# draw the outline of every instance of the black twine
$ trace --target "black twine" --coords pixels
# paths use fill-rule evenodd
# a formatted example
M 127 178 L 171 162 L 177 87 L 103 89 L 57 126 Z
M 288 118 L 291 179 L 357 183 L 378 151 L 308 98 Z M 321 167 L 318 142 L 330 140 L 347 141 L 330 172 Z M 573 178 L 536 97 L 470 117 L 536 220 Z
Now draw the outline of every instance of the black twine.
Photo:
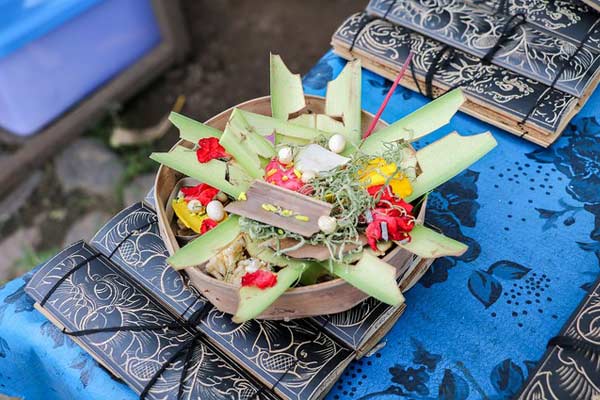
M 595 30 L 592 26 L 588 31 L 575 50 L 568 59 L 563 62 L 560 69 L 557 72 L 550 86 L 546 88 L 542 94 L 538 98 L 535 104 L 530 109 L 526 114 L 524 118 L 517 124 L 523 126 L 531 116 L 536 109 L 542 104 L 546 97 L 554 88 L 556 84 L 566 69 L 566 68 L 570 66 L 573 60 L 583 48 L 591 35 Z M 521 134 L 522 138 L 527 132 L 525 132 Z
M 567 336 L 560 335 L 552 338 L 548 341 L 547 347 L 551 347 L 558 346 L 565 348 L 572 349 L 578 351 L 586 351 L 598 354 L 600 354 L 600 345 L 588 342 L 580 339 Z
M 212 304 L 206 301 L 202 308 L 194 312 L 187 321 L 187 324 L 192 327 L 194 327 L 200 324 L 213 308 Z
M 425 79 L 426 91 L 426 96 L 433 99 L 433 79 L 439 68 L 443 69 L 447 66 L 452 59 L 455 51 L 452 47 L 448 45 L 444 45 L 440 50 L 435 56 L 431 64 L 426 73 Z M 448 55 L 444 61 L 440 63 L 442 59 L 447 53 Z
M 397 0 L 393 0 L 390 4 L 390 5 L 387 9 L 382 18 L 382 19 L 387 21 L 387 17 L 391 10 L 393 9 L 397 2 Z
M 75 272 L 88 263 L 101 256 L 101 253 L 96 253 L 75 265 L 73 268 L 68 271 L 50 288 L 46 294 L 39 303 L 40 307 L 44 307 L 45 304 L 62 283 L 67 279 Z
M 78 337 L 92 334 L 101 333 L 105 333 L 127 331 L 131 332 L 148 331 L 155 331 L 181 328 L 183 326 L 179 323 L 170 323 L 172 324 L 156 325 L 150 325 L 128 326 L 111 327 L 97 328 L 87 329 L 75 331 L 67 331 L 66 328 L 62 328 L 62 333 L 69 336 Z
M 90 257 L 89 257 L 77 264 L 70 270 L 65 273 L 48 291 L 39 303 L 42 308 L 52 295 L 58 288 L 67 279 L 75 272 L 88 263 L 101 256 L 101 253 L 95 253 Z M 151 221 L 133 230 L 120 242 L 117 245 L 113 250 L 108 257 L 110 260 L 116 252 L 121 246 L 124 242 L 128 240 L 132 235 L 137 233 L 141 230 L 156 223 L 158 218 L 154 217 Z
M 377 18 L 367 15 L 366 16 L 364 12 L 361 15 L 361 19 L 357 30 L 353 37 L 350 48 L 349 47 L 349 52 L 352 53 L 358 37 L 365 27 L 372 21 Z
M 111 259 L 118 250 L 129 238 L 135 234 L 138 234 L 141 230 L 146 228 L 155 224 L 158 220 L 156 216 L 154 216 L 149 222 L 141 226 L 134 229 L 125 236 L 115 247 L 109 255 L 107 259 Z
M 75 331 L 67 331 L 63 328 L 62 332 L 67 335 L 77 337 L 86 335 L 99 333 L 127 331 L 131 332 L 150 331 L 157 331 L 161 330 L 193 328 L 205 317 L 212 308 L 212 304 L 206 303 L 203 307 L 195 312 L 192 316 L 189 321 L 177 321 L 173 323 L 161 325 L 150 325 L 128 326 L 98 328 Z M 167 368 L 182 352 L 186 351 L 182 370 L 179 381 L 177 399 L 181 399 L 184 391 L 184 384 L 190 364 L 196 342 L 203 332 L 197 332 L 194 336 L 178 347 L 173 355 L 166 360 L 147 383 L 140 395 L 140 399 L 144 399 L 158 379 Z
M 181 386 L 182 383 L 185 379 L 191 358 L 190 354 L 193 350 L 195 344 L 197 340 L 202 334 L 201 332 L 197 332 L 192 338 L 178 346 L 174 353 L 164 362 L 160 369 L 155 372 L 155 373 L 146 385 L 140 395 L 140 399 L 144 399 L 165 370 L 174 362 L 181 353 L 185 351 L 186 355 L 180 379 L 180 385 L 177 398 L 180 399 L 183 392 Z
M 178 321 L 169 324 L 159 325 L 146 325 L 111 327 L 86 329 L 77 331 L 67 331 L 65 327 L 61 330 L 65 335 L 76 337 L 100 333 L 129 331 L 129 332 L 152 331 L 188 328 L 195 328 L 210 311 L 213 306 L 206 302 L 203 307 L 192 314 L 189 321 L 182 322 Z M 144 399 L 158 379 L 167 368 L 182 352 L 186 352 L 181 376 L 180 376 L 177 399 L 181 398 L 183 394 L 183 387 L 196 342 L 203 332 L 197 332 L 193 337 L 179 346 L 176 350 L 155 373 L 147 383 L 140 395 L 140 399 Z M 49 290 L 39 304 L 42 308 L 51 296 L 66 279 L 83 266 L 102 255 L 101 253 L 94 253 L 92 256 L 87 258 L 76 265 L 62 276 Z M 151 221 L 129 232 L 115 247 L 107 258 L 111 259 L 121 246 L 133 235 L 157 222 L 157 218 L 155 216 Z M 196 304 L 199 299 L 198 297 L 193 304 Z
M 481 59 L 481 65 L 486 66 L 491 65 L 492 61 L 496 54 L 509 39 L 516 32 L 517 28 L 526 23 L 526 15 L 519 13 L 511 17 L 504 26 L 501 34 L 496 42 Z M 482 68 L 475 76 L 459 84 L 453 86 L 443 94 L 447 93 L 457 88 L 467 86 L 483 77 L 486 72 L 486 70 Z M 512 22 L 517 18 L 521 19 L 512 26 Z
M 489 65 L 492 61 L 494 56 L 516 31 L 517 29 L 527 21 L 526 16 L 522 13 L 517 13 L 508 19 L 506 23 L 503 28 L 502 32 L 500 36 L 496 42 L 493 47 L 491 47 L 481 60 L 484 65 Z M 512 26 L 512 22 L 519 17 L 519 21 Z

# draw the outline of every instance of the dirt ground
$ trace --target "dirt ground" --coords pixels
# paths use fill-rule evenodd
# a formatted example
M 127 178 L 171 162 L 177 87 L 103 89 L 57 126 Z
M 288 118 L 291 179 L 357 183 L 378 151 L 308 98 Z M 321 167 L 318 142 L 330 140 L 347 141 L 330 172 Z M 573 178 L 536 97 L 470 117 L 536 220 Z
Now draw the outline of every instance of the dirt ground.
M 331 36 L 334 31 L 348 15 L 364 8 L 367 1 L 355 0 L 227 0 L 213 1 L 183 0 L 182 7 L 187 20 L 191 41 L 191 55 L 188 63 L 172 70 L 129 104 L 124 114 L 125 122 L 134 125 L 147 125 L 149 114 L 157 118 L 173 104 L 177 95 L 184 94 L 188 97 L 185 111 L 193 118 L 204 120 L 228 107 L 248 99 L 268 94 L 268 66 L 269 52 L 280 54 L 291 70 L 305 74 L 328 49 Z
M 99 139 L 108 147 L 110 134 L 116 125 L 132 128 L 140 128 L 153 125 L 168 112 L 179 95 L 187 97 L 183 113 L 201 121 L 233 105 L 252 98 L 268 94 L 269 52 L 280 54 L 291 70 L 305 74 L 328 49 L 331 35 L 344 18 L 366 6 L 366 0 L 218 0 L 180 0 L 190 38 L 190 54 L 185 62 L 174 67 L 126 104 L 118 105 L 113 113 L 83 136 Z M 157 166 L 147 158 L 151 151 L 168 149 L 177 138 L 177 131 L 173 129 L 155 144 L 111 150 L 124 163 L 124 177 L 114 182 L 115 190 L 102 196 L 75 191 L 65 192 L 57 178 L 55 159 L 50 161 L 41 169 L 42 180 L 23 207 L 6 221 L 0 223 L 0 251 L 19 253 L 10 263 L 0 264 L 0 282 L 18 276 L 53 254 L 65 244 L 66 237 L 73 237 L 72 227 L 90 212 L 100 212 L 107 216 L 115 213 L 124 206 L 123 192 L 137 176 L 153 174 Z M 26 229 L 34 229 L 35 242 L 26 243 L 14 237 Z M 7 243 L 11 236 L 14 243 Z

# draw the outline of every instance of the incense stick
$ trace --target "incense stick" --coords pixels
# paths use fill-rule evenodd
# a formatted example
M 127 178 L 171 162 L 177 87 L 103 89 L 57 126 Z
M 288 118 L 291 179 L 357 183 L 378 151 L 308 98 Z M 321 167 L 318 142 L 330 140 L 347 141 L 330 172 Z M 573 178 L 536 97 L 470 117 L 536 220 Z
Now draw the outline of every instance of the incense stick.
M 385 98 L 379 108 L 375 116 L 364 135 L 363 134 L 363 139 L 369 137 L 375 128 L 383 112 L 395 90 L 406 71 L 412 59 L 413 55 L 412 50 L 408 56 L 403 65 L 399 73 L 395 79 Z

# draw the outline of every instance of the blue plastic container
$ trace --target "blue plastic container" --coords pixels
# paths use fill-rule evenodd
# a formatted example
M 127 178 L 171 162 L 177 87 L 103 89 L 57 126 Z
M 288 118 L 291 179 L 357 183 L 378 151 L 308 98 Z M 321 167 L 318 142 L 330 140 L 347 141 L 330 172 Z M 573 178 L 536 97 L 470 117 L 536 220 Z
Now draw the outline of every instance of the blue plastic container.
M 0 127 L 19 136 L 28 136 L 38 131 L 95 90 L 148 53 L 161 42 L 160 31 L 149 0 L 0 0 Z

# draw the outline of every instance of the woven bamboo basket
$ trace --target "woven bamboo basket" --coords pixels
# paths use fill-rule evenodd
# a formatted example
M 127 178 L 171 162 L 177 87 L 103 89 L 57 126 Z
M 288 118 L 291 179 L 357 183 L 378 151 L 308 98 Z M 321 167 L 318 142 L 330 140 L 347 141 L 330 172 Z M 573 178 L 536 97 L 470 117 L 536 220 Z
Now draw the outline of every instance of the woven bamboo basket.
M 369 296 L 340 279 L 336 279 L 313 285 L 289 289 L 257 318 L 275 320 L 290 319 L 337 313 L 346 311 L 365 300 Z M 155 182 L 155 195 L 160 231 L 169 253 L 174 254 L 180 247 L 174 232 L 175 223 L 169 201 L 178 184 L 185 177 L 180 173 L 163 165 L 158 170 Z M 238 286 L 218 280 L 203 271 L 203 265 L 184 269 L 191 284 L 211 302 L 219 310 L 229 314 L 235 314 L 238 301 Z M 401 290 L 406 291 L 415 284 L 431 265 L 433 259 L 421 259 L 394 245 L 382 259 L 397 268 L 397 276 Z M 270 96 L 265 96 L 242 103 L 234 107 L 263 115 L 271 115 Z M 206 124 L 223 131 L 233 109 L 233 107 L 209 119 Z M 325 98 L 306 95 L 307 112 L 324 113 Z M 372 114 L 362 111 L 362 130 L 365 131 L 373 118 Z M 421 204 L 416 218 L 421 222 L 425 219 L 426 199 Z M 183 141 L 178 143 L 191 148 L 194 144 Z M 380 120 L 376 129 L 387 125 Z

